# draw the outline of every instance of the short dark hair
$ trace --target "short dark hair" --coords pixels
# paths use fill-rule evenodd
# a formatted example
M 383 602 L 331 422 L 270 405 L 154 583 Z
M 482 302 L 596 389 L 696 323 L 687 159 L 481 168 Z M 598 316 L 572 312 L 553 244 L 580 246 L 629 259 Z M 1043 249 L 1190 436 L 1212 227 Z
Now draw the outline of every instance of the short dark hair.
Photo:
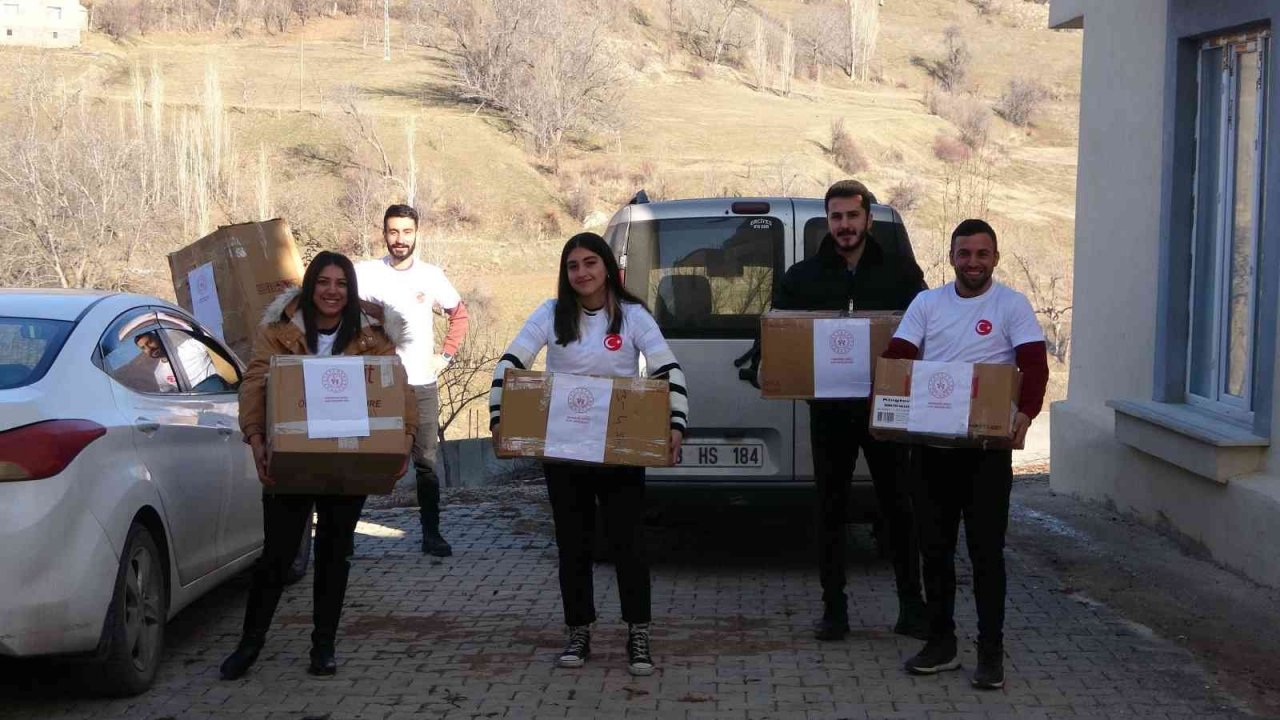
M 955 242 L 958 237 L 966 237 L 979 234 L 985 234 L 992 238 L 994 251 L 998 252 L 998 239 L 995 231 L 988 223 L 980 219 L 966 219 L 957 225 L 951 236 L 951 248 L 954 252 Z
M 388 219 L 395 217 L 413 219 L 415 227 L 419 224 L 419 214 L 413 207 L 403 204 L 393 204 L 389 206 L 384 214 L 383 224 L 384 231 L 386 229 Z
M 874 194 L 860 181 L 849 179 L 838 181 L 829 187 L 824 198 L 824 214 L 829 208 L 829 201 L 834 198 L 847 198 L 860 197 L 863 209 L 869 216 L 871 204 L 876 202 Z

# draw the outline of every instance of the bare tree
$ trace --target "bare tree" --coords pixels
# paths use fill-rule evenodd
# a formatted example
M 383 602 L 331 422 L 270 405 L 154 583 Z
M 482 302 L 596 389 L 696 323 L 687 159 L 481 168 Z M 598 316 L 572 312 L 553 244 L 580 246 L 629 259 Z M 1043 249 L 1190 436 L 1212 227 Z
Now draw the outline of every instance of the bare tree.
M 448 53 L 459 80 L 464 98 L 501 112 L 529 139 L 539 156 L 556 158 L 567 135 L 609 129 L 618 123 L 617 108 L 624 82 L 609 44 L 605 21 L 576 0 L 432 0 L 430 7 L 434 22 L 415 31 L 417 41 Z
M 450 365 L 440 375 L 438 380 L 440 417 L 439 422 L 439 438 L 443 440 L 447 429 L 475 403 L 487 397 L 490 389 L 492 376 L 497 363 L 505 349 L 504 341 L 491 322 L 491 301 L 487 296 L 472 291 L 465 293 L 470 320 L 468 335 Z
M 879 0 L 845 0 L 848 12 L 847 24 L 848 34 L 846 50 L 846 63 L 845 70 L 850 78 L 866 81 L 870 76 L 870 62 L 874 55 L 879 33 Z
M 1072 310 L 1070 266 L 1052 262 L 1048 271 L 1034 271 L 1030 265 L 1020 254 L 1013 251 L 1012 255 L 1018 267 L 1021 282 L 1014 281 L 1022 286 L 1031 302 L 1035 312 L 1040 318 L 1045 333 L 1047 349 L 1050 355 L 1060 362 L 1066 362 L 1070 352 L 1070 321 Z

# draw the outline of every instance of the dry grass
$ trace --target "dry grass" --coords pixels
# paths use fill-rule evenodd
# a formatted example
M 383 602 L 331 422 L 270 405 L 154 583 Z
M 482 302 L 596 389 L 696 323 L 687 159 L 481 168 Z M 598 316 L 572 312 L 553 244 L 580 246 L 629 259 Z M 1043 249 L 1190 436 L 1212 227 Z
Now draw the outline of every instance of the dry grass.
M 878 193 L 912 205 L 911 234 L 917 244 L 940 243 L 937 200 L 948 162 L 934 154 L 939 133 L 954 137 L 958 123 L 930 114 L 921 99 L 931 79 L 910 61 L 925 48 L 941 48 L 944 27 L 958 25 L 970 40 L 968 83 L 976 103 L 991 107 L 1010 82 L 1033 64 L 1050 95 L 1033 128 L 1017 128 L 1000 118 L 986 117 L 988 140 L 1008 150 L 991 193 L 990 210 L 997 223 L 1026 228 L 1027 256 L 1037 257 L 1036 243 L 1067 243 L 1075 206 L 1074 185 L 1078 116 L 1080 33 L 1047 31 L 1039 21 L 1044 10 L 996 0 L 997 13 L 983 16 L 970 4 L 953 0 L 895 0 L 882 8 L 879 50 L 872 73 L 886 83 L 852 83 L 839 72 L 824 67 L 821 83 L 799 78 L 791 98 L 756 92 L 737 73 L 664 49 L 666 0 L 634 0 L 647 23 L 625 13 L 618 21 L 631 27 L 629 42 L 620 52 L 644 58 L 621 105 L 626 123 L 618 136 L 566 152 L 557 173 L 540 172 L 522 144 L 499 118 L 451 100 L 448 64 L 436 53 L 395 43 L 390 63 L 381 61 L 381 46 L 362 47 L 358 23 L 338 19 L 307 23 L 305 34 L 230 36 L 149 36 L 123 46 L 92 35 L 82 51 L 53 54 L 53 62 L 66 76 L 88 78 L 101 95 L 127 100 L 131 67 L 160 60 L 169 103 L 194 103 L 208 59 L 216 59 L 238 148 L 267 147 L 280 164 L 272 169 L 273 205 L 319 246 L 344 236 L 334 214 L 345 189 L 341 165 L 356 153 L 338 129 L 335 100 L 340 84 L 357 84 L 392 155 L 403 155 L 405 117 L 417 119 L 416 165 L 434 187 L 433 222 L 422 246 L 462 287 L 471 284 L 492 294 L 503 332 L 512 333 L 537 303 L 552 294 L 559 247 L 589 213 L 610 213 L 642 186 L 656 198 L 778 191 L 813 196 L 848 174 L 830 153 L 832 123 L 840 119 L 864 156 L 877 161 L 855 172 Z M 762 0 L 752 3 L 782 21 L 805 8 L 804 0 Z M 164 257 L 143 259 L 164 275 Z M 3 49 L 0 61 L 6 63 L 22 51 Z M 566 190 L 581 187 L 580 196 L 566 201 Z M 299 41 L 304 57 L 299 77 Z

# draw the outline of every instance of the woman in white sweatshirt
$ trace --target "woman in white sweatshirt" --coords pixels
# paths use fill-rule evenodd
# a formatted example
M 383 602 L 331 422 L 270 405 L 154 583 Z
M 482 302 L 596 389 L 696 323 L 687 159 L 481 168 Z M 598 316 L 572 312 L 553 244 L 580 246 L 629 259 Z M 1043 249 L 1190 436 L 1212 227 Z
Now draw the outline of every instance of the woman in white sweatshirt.
M 623 287 L 618 264 L 611 249 L 598 234 L 581 232 L 565 244 L 560 260 L 557 299 L 547 301 L 533 312 L 498 364 L 490 396 L 491 428 L 498 436 L 504 371 L 508 368 L 527 369 L 543 348 L 547 348 L 546 368 L 548 372 L 617 377 L 637 377 L 640 355 L 644 355 L 649 376 L 670 381 L 671 461 L 677 457 L 687 423 L 688 400 L 683 371 L 643 302 Z M 648 565 L 640 554 L 645 475 L 644 468 L 603 465 L 579 465 L 548 461 L 543 462 L 559 552 L 559 578 L 569 642 L 556 663 L 562 667 L 581 667 L 589 656 L 591 625 L 596 619 L 592 573 L 596 504 L 598 500 L 615 563 L 623 619 L 629 626 L 627 649 L 630 673 L 647 676 L 655 670 L 650 648 L 650 581 Z

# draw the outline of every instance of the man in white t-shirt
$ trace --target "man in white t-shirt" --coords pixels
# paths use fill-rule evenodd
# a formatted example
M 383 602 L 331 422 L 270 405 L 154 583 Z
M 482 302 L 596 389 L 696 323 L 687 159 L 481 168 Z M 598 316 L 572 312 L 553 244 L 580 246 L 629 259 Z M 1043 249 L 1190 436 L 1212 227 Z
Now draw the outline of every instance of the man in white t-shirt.
M 913 674 L 931 674 L 959 668 L 954 618 L 955 590 L 955 555 L 960 519 L 965 521 L 966 538 L 973 567 L 974 592 L 978 615 L 978 663 L 971 682 L 976 688 L 991 689 L 1003 687 L 1003 633 L 1006 578 L 1003 553 L 1012 481 L 1012 457 L 1009 449 L 922 447 L 913 498 L 924 559 L 923 573 L 930 621 L 929 640 L 923 649 L 904 664 Z M 996 233 L 986 221 L 970 219 L 961 223 L 952 234 L 950 262 L 955 270 L 956 281 L 918 295 L 905 314 L 884 357 L 935 361 L 1016 364 L 1023 374 L 1011 445 L 1020 448 L 1031 422 L 1042 407 L 1048 376 L 1046 344 L 1032 307 L 1024 295 L 991 279 L 999 258 Z
M 177 355 L 192 389 L 197 392 L 221 390 L 228 388 L 220 378 L 205 346 L 196 339 L 189 337 L 180 341 L 177 348 Z M 156 331 L 151 331 L 135 337 L 135 342 L 141 351 L 156 362 L 153 370 L 158 389 L 161 393 L 179 392 L 179 387 L 175 371 L 170 360 Z
M 451 363 L 466 335 L 468 324 L 467 310 L 458 293 L 439 267 L 416 259 L 418 213 L 410 206 L 398 204 L 389 207 L 384 214 L 383 234 L 388 254 L 380 259 L 357 264 L 357 284 L 362 298 L 381 302 L 399 311 L 406 318 L 409 339 L 398 352 L 418 399 L 421 428 L 416 438 L 414 457 L 423 536 L 422 552 L 439 557 L 452 555 L 451 547 L 440 533 L 439 520 L 440 479 L 437 470 L 438 432 L 438 397 L 437 376 Z M 447 331 L 438 355 L 434 343 L 434 313 L 437 308 L 448 318 Z

